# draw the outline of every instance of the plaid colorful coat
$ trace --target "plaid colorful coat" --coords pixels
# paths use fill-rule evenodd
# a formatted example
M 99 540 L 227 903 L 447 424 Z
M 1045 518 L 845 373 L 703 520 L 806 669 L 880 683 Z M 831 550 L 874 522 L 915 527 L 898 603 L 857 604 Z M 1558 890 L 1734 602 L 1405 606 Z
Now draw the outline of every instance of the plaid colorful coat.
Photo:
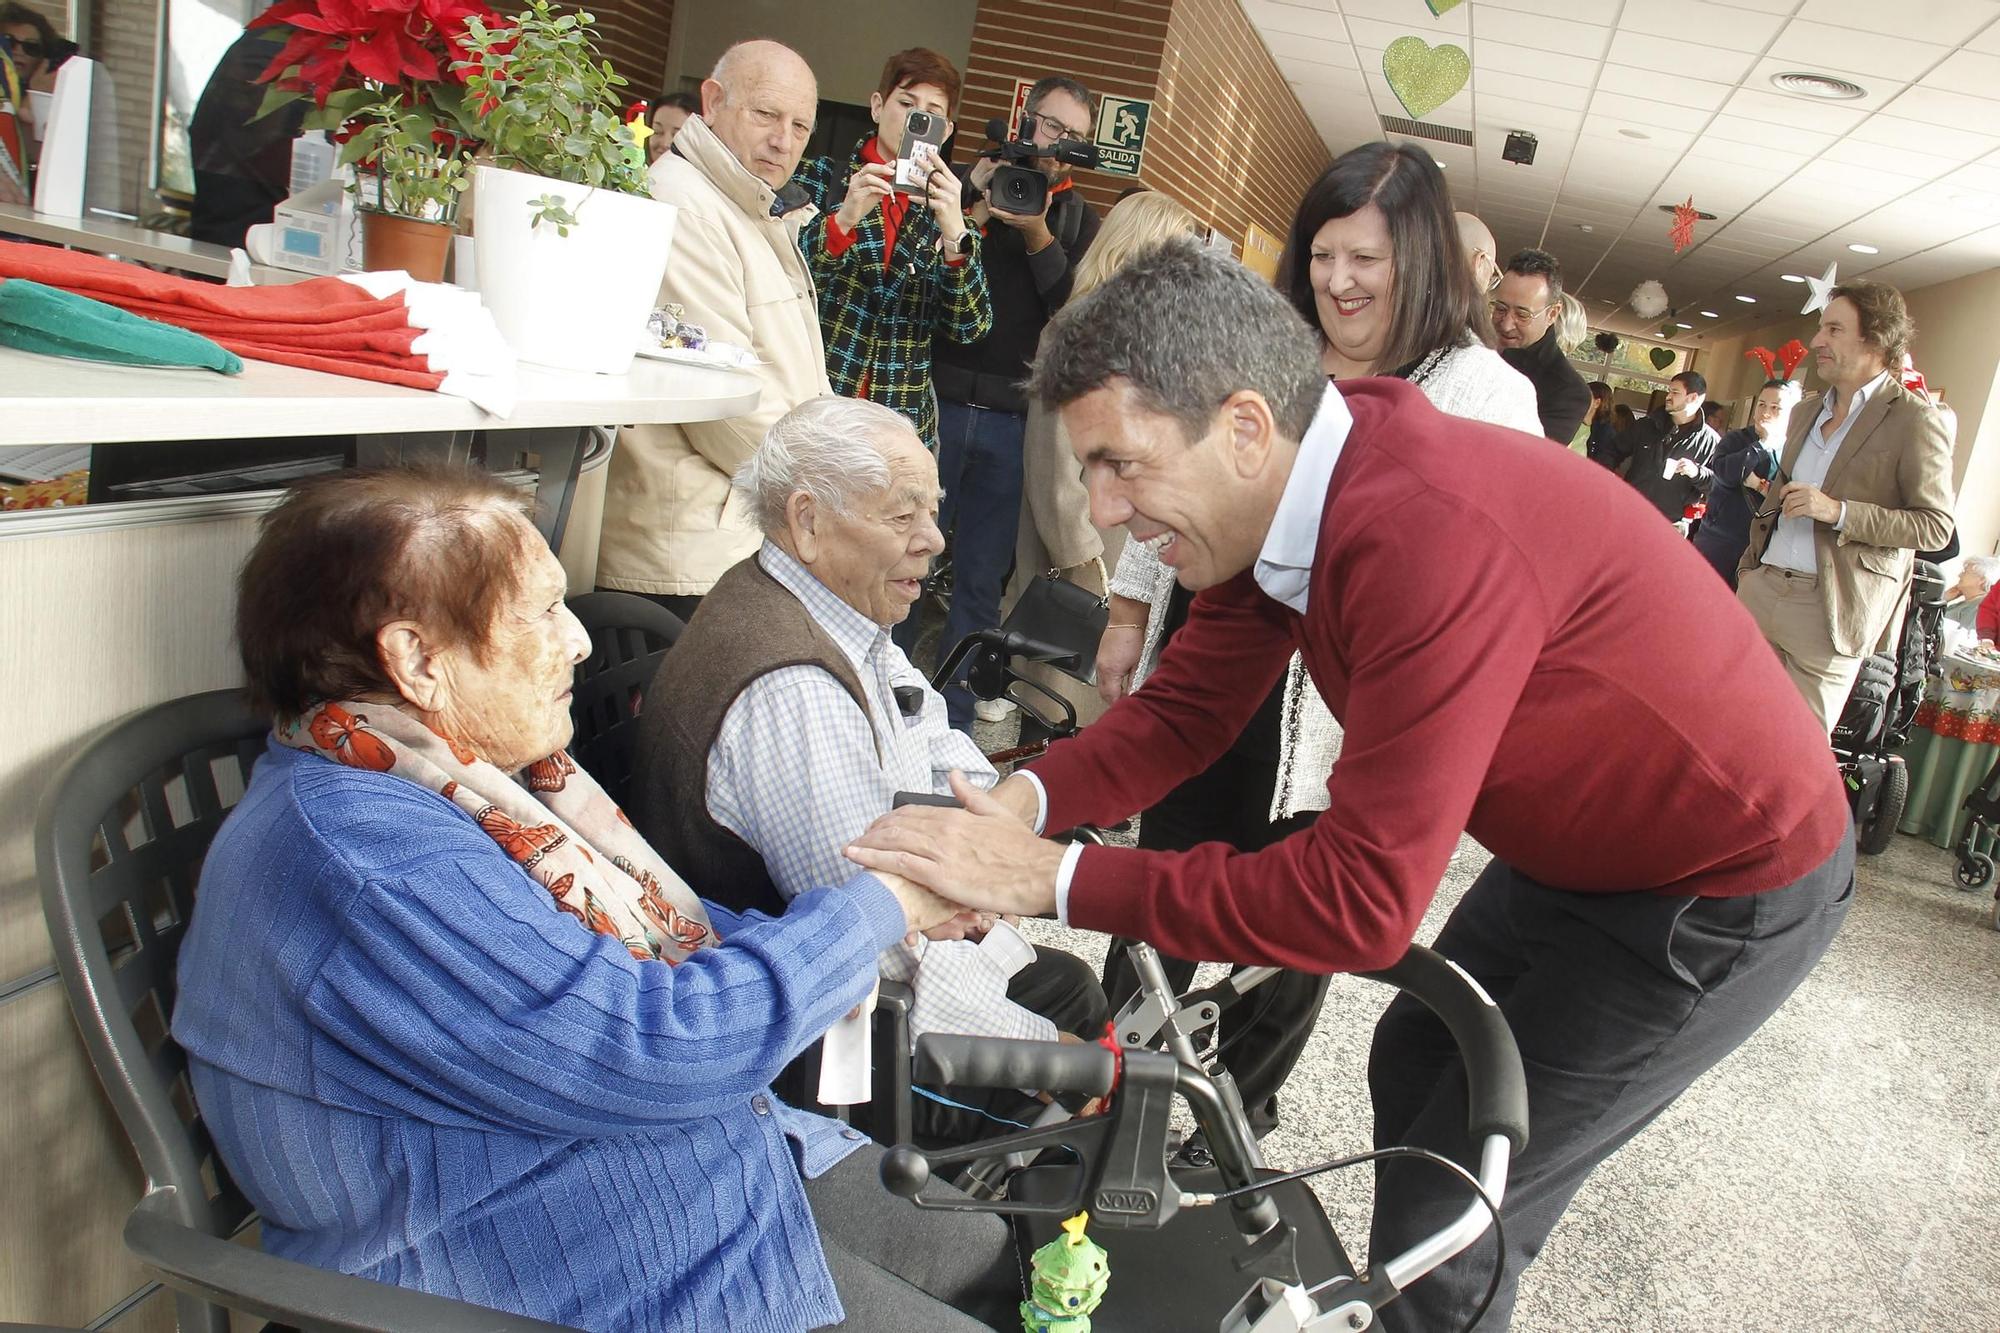
M 805 163 L 795 178 L 820 210 L 800 231 L 799 243 L 816 284 L 829 381 L 837 394 L 867 398 L 908 416 L 927 444 L 936 445 L 937 409 L 931 382 L 931 351 L 934 335 L 967 345 L 983 339 L 992 327 L 992 304 L 981 258 L 979 230 L 971 229 L 972 251 L 964 264 L 946 264 L 938 224 L 920 200 L 913 199 L 897 233 L 893 262 L 885 265 L 885 229 L 880 206 L 861 221 L 849 246 L 837 256 L 827 250 L 827 228 L 845 195 L 847 180 L 864 165 L 864 139 L 844 163 L 830 155 Z

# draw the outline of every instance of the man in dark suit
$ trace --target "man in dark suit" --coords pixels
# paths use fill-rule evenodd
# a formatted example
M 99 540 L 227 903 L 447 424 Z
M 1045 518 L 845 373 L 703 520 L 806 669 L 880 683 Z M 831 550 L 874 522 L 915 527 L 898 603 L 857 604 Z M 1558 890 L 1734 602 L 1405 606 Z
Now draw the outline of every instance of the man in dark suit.
M 1690 526 L 1692 505 L 1705 497 L 1709 482 L 1709 467 L 1720 439 L 1701 412 L 1708 384 L 1702 374 L 1690 371 L 1677 374 L 1669 381 L 1662 410 L 1651 413 L 1613 438 L 1603 462 L 1621 475 L 1665 517 L 1685 534 Z
M 1904 595 L 1912 569 L 1912 551 L 1943 547 L 1953 531 L 1952 441 L 1939 414 L 1926 398 L 1909 393 L 1898 379 L 1915 329 L 1899 292 L 1884 283 L 1858 282 L 1834 288 L 1811 345 L 1817 372 L 1829 387 L 1794 410 L 1778 476 L 1777 501 L 1756 517 L 1739 570 L 1738 594 L 1829 734 L 1864 658 L 1875 649 Z
M 1198 595 L 1147 685 L 988 794 L 955 780 L 963 810 L 907 807 L 880 819 L 847 853 L 863 865 L 902 872 L 959 901 L 1142 938 L 1176 955 L 1326 972 L 1382 969 L 1404 955 L 1464 831 L 1495 854 L 1434 945 L 1488 991 L 1512 1028 L 1524 1061 L 1532 1131 L 1505 1187 L 1505 1271 L 1488 1328 L 1505 1328 L 1519 1276 L 1590 1172 L 1762 1023 L 1811 969 L 1843 919 L 1853 882 L 1852 825 L 1823 736 L 1721 581 L 1631 491 L 1583 460 L 1513 431 L 1441 414 L 1408 382 L 1380 377 L 1326 383 L 1314 334 L 1271 286 L 1232 260 L 1180 241 L 1140 255 L 1050 326 L 1032 389 L 1063 417 L 1100 525 L 1125 524 Z M 1224 752 L 1296 651 L 1346 736 L 1319 819 L 1273 846 L 1248 855 L 1214 842 L 1182 852 L 1055 845 L 1030 831 L 1113 821 L 1150 805 Z M 1407 995 L 1391 1003 L 1378 1027 L 1369 1070 L 1378 1143 L 1423 1145 L 1476 1169 L 1465 1082 L 1445 1028 Z M 1369 1254 L 1396 1255 L 1465 1212 L 1464 1185 L 1428 1163 L 1383 1164 Z M 1380 1321 L 1391 1333 L 1464 1327 L 1493 1271 L 1491 1237 L 1407 1289 Z M 1409 595 L 1411 570 L 1424 570 L 1427 596 Z
M 1508 260 L 1494 293 L 1490 308 L 1502 358 L 1534 384 L 1543 433 L 1558 444 L 1569 445 L 1593 402 L 1586 382 L 1569 361 L 1556 334 L 1562 307 L 1562 276 L 1560 262 L 1552 255 L 1536 249 L 1523 249 Z

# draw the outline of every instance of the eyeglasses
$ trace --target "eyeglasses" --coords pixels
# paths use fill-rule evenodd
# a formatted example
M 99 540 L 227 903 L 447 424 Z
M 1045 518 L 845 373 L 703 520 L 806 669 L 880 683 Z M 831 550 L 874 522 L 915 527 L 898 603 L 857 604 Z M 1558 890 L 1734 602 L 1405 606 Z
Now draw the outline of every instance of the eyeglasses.
M 1767 488 L 1767 495 L 1774 494 L 1790 482 L 1790 478 L 1781 465 L 1776 468 Z M 1782 500 L 1773 503 L 1767 508 L 1754 514 L 1753 521 L 1779 514 L 1782 507 Z
M 1511 314 L 1518 322 L 1527 323 L 1556 307 L 1554 302 L 1537 310 L 1531 311 L 1521 307 L 1509 306 L 1506 302 L 1496 301 L 1490 304 L 1490 311 L 1493 318 L 1497 320 L 1504 314 Z
M 1058 139 L 1081 140 L 1086 137 L 1084 132 L 1067 126 L 1059 120 L 1044 113 L 1035 113 L 1034 117 L 1037 129 L 1045 129 Z
M 0 52 L 16 52 L 30 59 L 42 59 L 48 50 L 40 40 L 14 38 L 5 34 L 0 34 Z

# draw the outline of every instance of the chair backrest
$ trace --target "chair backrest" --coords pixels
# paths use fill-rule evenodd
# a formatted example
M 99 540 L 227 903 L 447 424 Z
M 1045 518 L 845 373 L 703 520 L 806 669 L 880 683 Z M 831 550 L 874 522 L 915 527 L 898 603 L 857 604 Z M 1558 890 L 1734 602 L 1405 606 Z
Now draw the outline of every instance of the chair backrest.
M 593 652 L 575 673 L 571 711 L 575 730 L 570 752 L 617 803 L 629 804 L 636 755 L 637 721 L 644 694 L 663 659 L 684 628 L 679 618 L 648 598 L 612 591 L 599 591 L 572 598 L 568 604 L 590 635 Z
M 214 1235 L 232 1235 L 253 1211 L 224 1168 L 196 1108 L 185 1055 L 169 1035 L 175 999 L 177 955 L 192 911 L 197 880 L 211 839 L 245 788 L 269 728 L 234 689 L 194 695 L 140 711 L 104 729 L 62 767 L 41 800 L 36 816 L 35 847 L 45 915 L 60 971 L 89 1056 L 147 1177 L 148 1187 L 173 1186 L 181 1221 Z M 227 1329 L 226 1313 L 183 1298 L 180 1325 Z

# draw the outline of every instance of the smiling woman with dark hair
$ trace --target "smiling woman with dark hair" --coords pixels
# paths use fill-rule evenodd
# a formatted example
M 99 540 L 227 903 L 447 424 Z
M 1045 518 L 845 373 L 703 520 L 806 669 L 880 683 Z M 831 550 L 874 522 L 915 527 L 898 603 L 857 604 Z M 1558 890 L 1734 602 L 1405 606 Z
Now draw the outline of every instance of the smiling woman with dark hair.
M 838 1123 L 786 1107 L 768 1092 L 770 1078 L 869 992 L 882 948 L 953 915 L 950 906 L 891 875 L 801 892 L 780 917 L 731 913 L 696 896 L 567 753 L 571 673 L 591 644 L 564 601 L 564 571 L 528 522 L 520 496 L 484 473 L 390 470 L 306 481 L 272 512 L 240 576 L 238 629 L 251 696 L 274 712 L 274 733 L 245 794 L 210 847 L 180 964 L 173 1034 L 189 1054 L 193 1091 L 222 1158 L 261 1216 L 264 1247 L 296 1260 L 590 1329 L 810 1329 L 850 1319 L 867 1328 L 976 1328 L 948 1304 L 997 1313 L 1019 1298 L 1005 1226 L 992 1216 L 936 1215 L 922 1225 L 874 1179 L 878 1154 Z

